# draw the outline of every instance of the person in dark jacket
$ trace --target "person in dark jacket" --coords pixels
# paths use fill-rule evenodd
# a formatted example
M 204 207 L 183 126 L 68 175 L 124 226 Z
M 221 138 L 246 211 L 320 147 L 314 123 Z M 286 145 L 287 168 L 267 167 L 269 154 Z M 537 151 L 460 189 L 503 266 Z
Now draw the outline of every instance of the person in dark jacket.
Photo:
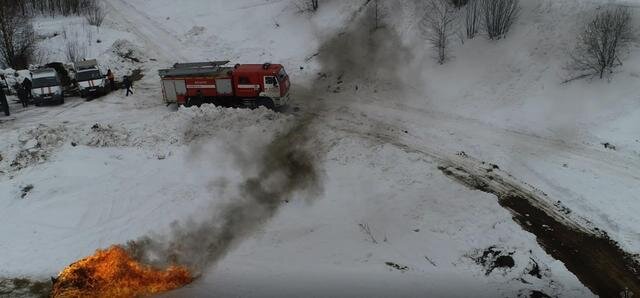
M 17 84 L 16 89 L 18 96 L 19 99 L 23 107 L 24 108 L 28 107 L 29 103 L 29 98 L 31 94 L 30 90 L 24 90 L 26 89 L 22 86 Z
M 9 106 L 3 89 L 1 87 L 0 90 L 0 105 L 4 111 L 4 113 L 6 116 L 10 116 Z
M 129 96 L 129 94 L 133 94 L 133 91 L 130 89 L 133 87 L 130 78 L 127 76 L 126 75 L 123 79 L 123 85 L 126 90 L 126 96 Z
M 26 107 L 28 103 L 27 101 L 27 97 L 23 86 L 24 85 L 16 83 L 14 86 L 15 92 L 16 90 L 16 94 L 23 107 Z
M 115 91 L 116 90 L 115 81 L 115 77 L 111 69 L 108 69 L 107 74 L 107 79 L 109 82 L 111 91 Z
M 31 99 L 32 81 L 27 78 L 26 77 L 22 83 L 22 87 L 24 88 L 25 95 L 27 100 Z

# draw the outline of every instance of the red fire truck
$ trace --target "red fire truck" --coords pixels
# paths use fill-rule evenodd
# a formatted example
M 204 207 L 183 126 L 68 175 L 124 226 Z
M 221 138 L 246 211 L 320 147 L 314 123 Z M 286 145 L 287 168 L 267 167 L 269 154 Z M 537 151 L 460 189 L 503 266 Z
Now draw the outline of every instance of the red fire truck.
M 188 106 L 209 102 L 224 106 L 255 108 L 261 106 L 272 108 L 283 106 L 288 102 L 290 83 L 289 78 L 283 66 L 279 64 L 266 63 L 262 64 L 237 64 L 233 66 L 227 66 L 230 61 L 212 61 L 214 62 L 175 63 L 172 68 L 159 70 L 159 74 L 161 78 L 164 101 L 168 104 L 175 103 Z

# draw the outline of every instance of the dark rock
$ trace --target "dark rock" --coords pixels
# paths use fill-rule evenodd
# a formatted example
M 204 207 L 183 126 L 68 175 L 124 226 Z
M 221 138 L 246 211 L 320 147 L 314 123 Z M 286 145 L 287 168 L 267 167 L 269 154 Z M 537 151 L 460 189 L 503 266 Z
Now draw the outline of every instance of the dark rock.
M 34 187 L 32 184 L 27 184 L 29 185 L 24 186 L 21 191 L 22 191 L 21 198 L 25 198 Z
M 540 291 L 535 290 L 531 291 L 529 298 L 550 298 L 552 297 Z
M 495 268 L 512 268 L 515 266 L 515 262 L 512 256 L 504 255 L 503 256 L 499 256 L 494 262 Z
M 397 270 L 402 271 L 407 271 L 409 268 L 406 266 L 401 265 L 391 262 L 385 262 L 386 265 Z

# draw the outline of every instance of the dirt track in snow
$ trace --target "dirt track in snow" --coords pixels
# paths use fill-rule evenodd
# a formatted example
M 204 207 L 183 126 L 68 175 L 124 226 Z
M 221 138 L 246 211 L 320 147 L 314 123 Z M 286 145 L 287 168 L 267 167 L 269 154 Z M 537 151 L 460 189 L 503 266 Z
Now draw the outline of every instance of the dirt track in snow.
M 378 123 L 373 119 L 367 119 L 377 127 L 387 127 L 383 130 L 361 130 L 364 122 L 350 121 L 348 125 L 333 128 L 378 142 L 389 143 L 408 152 L 423 154 L 434 159 L 441 165 L 438 169 L 456 182 L 475 190 L 479 190 L 496 196 L 500 205 L 512 213 L 514 221 L 527 231 L 535 235 L 538 243 L 551 256 L 560 261 L 587 287 L 595 294 L 601 297 L 619 297 L 626 288 L 633 293 L 640 293 L 640 265 L 633 255 L 626 252 L 604 232 L 592 226 L 588 220 L 578 223 L 570 216 L 571 210 L 565 207 L 561 202 L 548 197 L 545 193 L 501 170 L 499 166 L 477 160 L 461 152 L 455 155 L 449 155 L 436 149 L 405 140 L 397 135 L 404 130 L 400 128 Z M 553 205 L 548 202 L 558 202 Z
M 640 264 L 634 260 L 632 255 L 625 252 L 604 233 L 597 231 L 589 231 L 564 219 L 560 212 L 568 212 L 560 206 L 549 206 L 546 202 L 550 200 L 539 197 L 546 195 L 525 188 L 513 182 L 503 178 L 503 173 L 499 173 L 497 166 L 490 165 L 482 169 L 470 169 L 454 165 L 440 166 L 440 169 L 445 175 L 471 188 L 497 195 L 499 204 L 511 212 L 515 221 L 525 230 L 535 235 L 539 244 L 554 258 L 563 262 L 568 269 L 577 276 L 579 280 L 595 294 L 601 297 L 616 297 L 626 288 L 635 293 L 640 293 Z

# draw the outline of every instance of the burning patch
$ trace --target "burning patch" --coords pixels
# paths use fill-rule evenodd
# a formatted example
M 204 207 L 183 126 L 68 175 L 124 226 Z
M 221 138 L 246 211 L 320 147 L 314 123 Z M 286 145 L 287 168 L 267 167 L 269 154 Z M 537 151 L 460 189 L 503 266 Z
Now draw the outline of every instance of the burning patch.
M 114 245 L 105 250 L 97 250 L 95 254 L 72 264 L 65 268 L 54 281 L 51 297 L 63 297 L 67 298 L 86 297 L 137 297 L 148 296 L 182 287 L 193 281 L 192 273 L 184 266 L 171 266 L 164 270 L 159 270 L 142 264 L 133 259 L 122 247 Z

